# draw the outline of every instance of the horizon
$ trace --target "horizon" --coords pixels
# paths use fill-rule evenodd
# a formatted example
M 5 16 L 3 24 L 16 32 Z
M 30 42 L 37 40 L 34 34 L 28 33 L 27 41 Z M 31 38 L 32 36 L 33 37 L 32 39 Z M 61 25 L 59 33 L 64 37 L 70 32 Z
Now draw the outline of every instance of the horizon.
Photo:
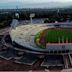
M 32 0 L 5 0 L 7 1 L 3 0 L 1 1 L 0 2 L 0 3 L 4 3 L 13 2 L 18 2 L 31 3 L 38 3 L 51 2 L 65 2 L 63 3 L 68 2 L 72 2 L 72 0 L 37 0 L 39 1 L 35 0 L 30 1 Z
M 32 2 L 31 0 L 7 0 L 5 1 L 5 0 L 0 1 L 0 9 L 10 9 L 11 8 L 12 9 L 12 8 L 16 8 L 17 5 L 19 8 L 34 8 L 35 7 L 35 8 L 45 8 L 45 7 L 49 7 L 52 8 L 52 7 L 60 7 L 60 6 L 62 7 L 63 6 L 65 7 L 67 4 L 69 6 L 72 5 L 72 0 L 39 0 L 37 1 L 37 0 L 33 0 Z M 48 3 L 48 5 L 41 5 L 45 3 L 47 4 Z M 55 3 L 58 3 L 57 5 Z M 60 4 L 58 5 L 58 4 Z M 40 5 L 39 5 L 40 4 Z M 62 5 L 61 4 L 62 4 Z M 48 6 L 49 5 L 49 6 Z

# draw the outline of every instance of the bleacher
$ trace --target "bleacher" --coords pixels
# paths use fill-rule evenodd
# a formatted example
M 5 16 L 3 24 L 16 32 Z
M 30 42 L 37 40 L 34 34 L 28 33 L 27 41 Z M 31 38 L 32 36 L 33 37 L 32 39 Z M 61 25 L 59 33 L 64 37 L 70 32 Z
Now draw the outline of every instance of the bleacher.
M 60 67 L 64 66 L 63 59 L 64 58 L 60 55 L 48 55 L 50 56 L 46 56 L 46 57 L 42 63 L 41 66 L 45 67 L 56 66 L 60 66 Z

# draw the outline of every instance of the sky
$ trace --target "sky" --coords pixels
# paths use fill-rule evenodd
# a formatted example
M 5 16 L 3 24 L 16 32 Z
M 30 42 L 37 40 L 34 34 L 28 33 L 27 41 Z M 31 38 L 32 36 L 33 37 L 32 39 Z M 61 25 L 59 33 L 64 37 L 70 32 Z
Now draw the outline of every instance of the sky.
M 49 7 L 52 7 L 52 6 L 58 6 L 58 3 L 66 3 L 65 5 L 72 5 L 72 0 L 0 0 L 0 9 L 3 9 L 3 8 L 16 8 L 17 5 L 18 7 L 23 8 L 24 6 L 25 8 L 28 7 L 29 8 L 30 7 L 31 8 L 31 7 L 48 7 L 49 6 Z M 42 5 L 42 3 L 49 3 L 49 4 L 47 4 L 46 5 L 44 4 Z M 64 4 L 63 5 L 62 4 L 59 4 L 59 7 L 60 5 L 64 6 Z M 58 3 L 54 3 L 54 2 L 58 2 Z M 51 2 L 51 3 L 50 2 Z M 41 4 L 40 3 L 41 3 Z M 68 4 L 67 4 L 68 3 Z M 31 4 L 31 5 L 30 5 Z M 33 4 L 33 5 L 32 4 Z M 53 4 L 53 5 L 52 5 Z
M 37 3 L 50 2 L 72 2 L 72 0 L 0 0 L 0 3 L 4 3 L 11 2 L 18 2 L 31 3 Z

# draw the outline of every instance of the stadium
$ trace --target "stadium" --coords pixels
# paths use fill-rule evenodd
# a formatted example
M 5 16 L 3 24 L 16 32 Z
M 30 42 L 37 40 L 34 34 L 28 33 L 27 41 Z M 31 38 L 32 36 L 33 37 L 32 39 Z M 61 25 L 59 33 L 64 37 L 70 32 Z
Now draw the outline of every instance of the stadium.
M 7 0 L 5 1 L 1 0 L 0 3 L 0 71 L 17 71 L 34 72 L 72 72 L 72 1 L 70 0 L 31 0 Z
M 45 23 L 34 24 L 28 23 L 30 24 L 20 25 L 16 26 L 15 24 L 17 21 L 18 20 L 12 20 L 16 22 L 11 22 L 13 23 L 12 24 L 14 23 L 15 26 L 10 28 L 8 33 L 5 34 L 2 40 L 3 45 L 4 49 L 4 51 L 0 53 L 0 57 L 5 59 L 8 60 L 12 60 L 14 63 L 26 65 L 29 67 L 31 67 L 32 65 L 33 68 L 36 67 L 38 71 L 37 65 L 39 66 L 39 70 L 45 69 L 47 68 L 49 70 L 56 69 L 60 70 L 65 69 L 70 69 L 72 66 L 72 52 L 71 54 L 72 50 L 72 23 L 66 23 L 68 22 L 60 23 L 51 23 L 43 24 Z M 6 47 L 7 49 L 4 48 Z
M 8 62 L 14 69 L 14 67 L 16 68 L 17 66 L 17 70 L 19 69 L 20 71 L 19 67 L 20 67 L 22 71 L 23 69 L 27 71 L 32 70 L 37 70 L 42 71 L 40 70 L 45 71 L 47 68 L 47 71 L 51 72 L 51 71 L 55 72 L 60 70 L 61 72 L 72 71 L 72 22 L 61 22 L 47 23 L 42 22 L 44 21 L 45 20 L 32 20 L 26 23 L 27 22 L 18 21 L 17 19 L 13 19 L 11 25 L 12 26 L 5 30 L 4 29 L 2 30 L 3 34 L 1 33 L 0 37 L 1 39 L 0 38 L 1 43 L 0 48 L 1 46 L 0 51 L 0 58 L 4 59 L 5 61 L 6 59 L 6 64 L 8 60 Z M 8 68 L 11 69 L 11 67 Z M 38 21 L 42 21 L 40 22 Z
M 25 49 L 30 49 L 32 51 L 39 52 L 40 50 L 40 54 L 42 52 L 57 51 L 69 51 L 70 50 L 71 52 L 71 48 L 72 42 L 70 41 L 72 41 L 71 37 L 72 39 L 71 33 L 72 35 L 71 28 L 71 23 L 70 25 L 67 29 L 67 27 L 63 27 L 64 25 L 57 27 L 56 26 L 52 24 L 51 26 L 47 24 L 31 24 L 27 25 L 24 25 L 16 27 L 16 29 L 12 29 L 10 33 L 10 34 L 13 44 L 16 44 L 14 45 L 19 44 L 16 46 L 20 45 L 18 46 L 22 46 L 22 51 L 24 46 L 25 48 L 23 49 L 27 48 Z M 61 48 L 64 47 L 66 48 Z

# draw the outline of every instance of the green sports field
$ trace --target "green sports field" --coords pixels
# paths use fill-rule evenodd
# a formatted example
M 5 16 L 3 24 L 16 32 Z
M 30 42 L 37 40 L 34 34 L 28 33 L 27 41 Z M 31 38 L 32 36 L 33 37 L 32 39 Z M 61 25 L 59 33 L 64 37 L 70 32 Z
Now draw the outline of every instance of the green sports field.
M 35 37 L 35 41 L 37 45 L 43 48 L 43 46 L 44 48 L 46 44 L 49 43 L 60 43 L 58 42 L 62 43 L 65 42 L 63 43 L 69 42 L 67 43 L 72 43 L 72 30 L 70 29 L 48 29 L 44 30 L 40 32 L 37 33 Z
M 56 29 L 52 30 L 47 30 L 45 37 L 47 44 L 48 42 L 52 43 L 56 43 L 61 42 L 61 44 L 64 40 L 64 42 L 69 41 L 67 42 L 72 42 L 72 31 L 68 29 Z

